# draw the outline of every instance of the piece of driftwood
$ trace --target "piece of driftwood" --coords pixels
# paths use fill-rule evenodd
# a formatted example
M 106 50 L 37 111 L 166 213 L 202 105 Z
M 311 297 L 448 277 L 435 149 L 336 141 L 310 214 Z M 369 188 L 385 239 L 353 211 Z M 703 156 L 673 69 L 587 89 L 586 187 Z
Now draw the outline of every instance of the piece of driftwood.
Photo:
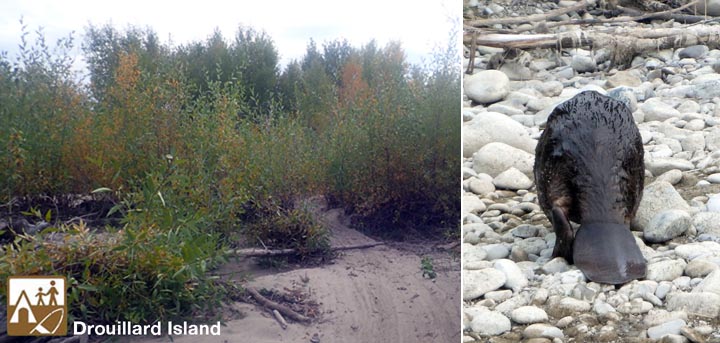
M 466 25 L 474 27 L 486 27 L 498 24 L 506 25 L 511 24 L 533 23 L 542 21 L 567 13 L 587 8 L 587 7 L 595 4 L 598 0 L 586 0 L 578 3 L 578 4 L 568 7 L 560 8 L 541 14 L 537 14 L 528 16 L 520 17 L 493 18 L 489 19 L 481 19 L 471 20 L 465 23 Z
M 307 317 L 296 312 L 288 307 L 284 305 L 280 304 L 268 299 L 260 294 L 257 290 L 251 287 L 245 287 L 246 291 L 257 301 L 263 306 L 268 308 L 272 310 L 277 310 L 285 316 L 296 321 L 301 322 L 307 323 L 311 321 L 311 319 Z
M 697 23 L 708 19 L 708 17 L 701 15 L 696 15 L 680 13 L 675 13 L 696 4 L 697 4 L 699 0 L 687 4 L 675 9 L 652 13 L 643 14 L 644 12 L 631 8 L 620 6 L 617 8 L 629 15 L 639 18 L 637 21 L 649 19 L 668 20 L 673 20 L 677 22 L 689 24 L 693 23 Z
M 687 27 L 669 28 L 655 28 L 651 29 L 637 28 L 626 28 L 618 27 L 607 30 L 584 31 L 580 30 L 550 34 L 498 34 L 492 33 L 475 35 L 475 44 L 480 45 L 505 48 L 531 49 L 540 48 L 574 48 L 587 47 L 592 48 L 621 46 L 634 52 L 671 48 L 676 48 L 699 44 L 718 45 L 720 41 L 720 31 L 717 26 L 707 25 L 696 25 Z M 464 44 L 470 44 L 473 36 L 464 35 Z
M 288 325 L 284 318 L 283 318 L 281 314 L 277 309 L 273 309 L 272 312 L 275 318 L 279 323 L 283 329 L 287 329 Z
M 695 0 L 680 7 L 664 11 L 651 13 L 645 13 L 634 9 L 618 6 L 617 7 L 630 16 L 623 16 L 605 19 L 598 18 L 586 19 L 577 19 L 565 21 L 553 22 L 539 22 L 534 26 L 515 30 L 515 34 L 537 29 L 547 30 L 555 27 L 573 25 L 592 25 L 603 24 L 624 23 L 634 21 L 636 22 L 653 19 L 669 20 L 673 19 L 679 22 L 688 23 L 696 23 L 706 19 L 706 17 L 700 16 L 681 14 L 676 13 L 697 4 L 699 0 Z
M 247 249 L 240 249 L 228 251 L 228 254 L 245 257 L 263 257 L 285 255 L 295 254 L 299 252 L 295 249 L 276 249 L 272 250 L 268 249 L 249 248 Z M 386 244 L 383 242 L 375 242 L 371 243 L 332 247 L 329 249 L 332 251 L 341 251 L 348 250 L 361 249 L 373 247 Z

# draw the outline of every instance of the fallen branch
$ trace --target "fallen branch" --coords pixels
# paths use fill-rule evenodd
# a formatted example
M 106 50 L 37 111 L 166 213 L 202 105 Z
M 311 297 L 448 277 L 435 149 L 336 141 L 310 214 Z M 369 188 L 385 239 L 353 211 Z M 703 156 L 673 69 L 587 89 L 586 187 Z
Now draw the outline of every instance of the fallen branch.
M 280 313 L 277 309 L 274 309 L 272 312 L 275 318 L 279 323 L 283 329 L 287 329 L 288 325 L 287 323 Z
M 696 0 L 680 7 L 660 12 L 642 14 L 643 12 L 620 6 L 617 7 L 630 16 L 623 16 L 614 18 L 604 19 L 595 18 L 591 19 L 578 19 L 566 21 L 548 23 L 543 21 L 537 25 L 543 25 L 544 30 L 560 26 L 575 25 L 588 25 L 605 24 L 622 23 L 634 21 L 637 22 L 650 19 L 655 19 L 668 20 L 672 19 L 687 23 L 697 23 L 707 18 L 699 16 L 680 14 L 675 13 L 683 10 L 697 4 L 700 0 Z M 533 30 L 537 27 L 535 26 L 514 31 L 517 33 Z
M 682 47 L 701 44 L 716 45 L 720 44 L 720 31 L 717 26 L 707 25 L 694 26 L 675 28 L 664 28 L 642 29 L 638 28 L 628 29 L 619 27 L 602 32 L 596 31 L 585 31 L 579 30 L 553 34 L 480 34 L 475 36 L 475 44 L 480 45 L 505 48 L 531 49 L 540 48 L 558 48 L 605 47 L 620 46 L 633 52 L 637 53 L 642 51 Z M 464 35 L 464 44 L 470 44 L 473 36 Z
M 580 10 L 595 4 L 598 0 L 585 0 L 575 5 L 568 7 L 555 9 L 542 14 L 538 14 L 522 17 L 492 18 L 494 19 L 480 19 L 468 21 L 466 24 L 474 27 L 486 27 L 498 24 L 506 25 L 510 24 L 531 23 L 544 21 L 550 18 L 574 11 Z
M 245 249 L 231 250 L 226 253 L 233 255 L 245 257 L 266 257 L 270 256 L 287 255 L 296 254 L 299 252 L 295 249 L 277 249 L 275 250 L 252 248 Z M 386 244 L 383 242 L 372 242 L 374 243 L 369 243 L 354 245 L 331 247 L 329 251 L 341 251 L 348 250 L 361 249 L 373 247 Z
M 636 16 L 636 21 L 648 19 L 673 20 L 684 23 L 698 23 L 709 18 L 706 16 L 675 13 L 698 3 L 701 0 L 696 0 L 675 9 L 642 15 L 643 12 L 638 10 L 621 6 L 616 6 L 625 13 L 631 15 Z
M 257 301 L 262 305 L 273 310 L 276 310 L 286 316 L 296 321 L 308 323 L 311 319 L 298 313 L 284 305 L 280 304 L 268 299 L 260 294 L 257 290 L 251 287 L 246 287 L 246 291 Z

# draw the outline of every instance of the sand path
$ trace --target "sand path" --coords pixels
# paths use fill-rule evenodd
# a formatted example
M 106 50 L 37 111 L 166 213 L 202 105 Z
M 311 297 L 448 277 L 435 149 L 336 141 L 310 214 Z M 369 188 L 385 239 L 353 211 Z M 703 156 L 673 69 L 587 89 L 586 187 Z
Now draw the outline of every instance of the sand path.
M 299 287 L 311 294 L 312 298 L 320 303 L 321 319 L 307 326 L 292 322 L 285 331 L 263 308 L 239 302 L 234 306 L 246 314 L 242 319 L 228 321 L 221 331 L 221 336 L 173 336 L 173 342 L 312 342 L 314 336 L 321 342 L 460 342 L 460 283 L 459 262 L 451 258 L 447 252 L 431 252 L 438 277 L 433 280 L 423 278 L 420 267 L 422 258 L 413 252 L 382 245 L 377 247 L 343 252 L 333 263 L 311 268 L 305 268 L 279 273 L 257 276 L 248 284 L 259 289 L 264 288 L 281 290 L 285 287 Z M 331 229 L 331 246 L 370 243 L 374 240 L 348 227 L 342 209 L 320 211 L 322 221 Z M 165 338 L 159 339 L 132 340 L 151 342 L 170 341 Z

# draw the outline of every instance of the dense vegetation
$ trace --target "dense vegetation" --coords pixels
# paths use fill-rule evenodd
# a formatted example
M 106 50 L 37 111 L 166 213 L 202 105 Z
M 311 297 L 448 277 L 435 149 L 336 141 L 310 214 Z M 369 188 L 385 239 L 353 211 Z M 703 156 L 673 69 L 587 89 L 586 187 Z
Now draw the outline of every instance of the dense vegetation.
M 189 314 L 203 306 L 214 307 L 227 291 L 207 271 L 225 260 L 222 250 L 240 237 L 245 244 L 298 249 L 308 255 L 327 248 L 327 235 L 300 204 L 302 199 L 320 194 L 353 213 L 368 227 L 415 233 L 434 232 L 440 227 L 455 231 L 459 219 L 458 176 L 460 137 L 460 81 L 457 51 L 451 45 L 436 52 L 434 60 L 421 67 L 407 64 L 401 45 L 393 42 L 381 48 L 371 41 L 358 49 L 341 40 L 323 43 L 321 48 L 311 40 L 304 57 L 281 69 L 272 39 L 264 33 L 244 26 L 229 40 L 216 31 L 206 40 L 178 46 L 163 44 L 152 30 L 132 28 L 122 31 L 110 26 L 88 27 L 81 46 L 90 77 L 82 81 L 72 70 L 72 36 L 48 47 L 42 34 L 23 33 L 19 57 L 0 56 L 0 199 L 4 204 L 23 196 L 77 193 L 111 198 L 115 205 L 110 212 L 122 214 L 122 227 L 108 227 L 97 233 L 78 221 L 49 230 L 62 232 L 63 242 L 44 239 L 47 232 L 34 237 L 21 235 L 0 250 L 0 275 L 4 283 L 6 275 L 66 275 L 73 286 L 70 293 L 73 316 L 93 322 L 127 319 L 138 322 Z

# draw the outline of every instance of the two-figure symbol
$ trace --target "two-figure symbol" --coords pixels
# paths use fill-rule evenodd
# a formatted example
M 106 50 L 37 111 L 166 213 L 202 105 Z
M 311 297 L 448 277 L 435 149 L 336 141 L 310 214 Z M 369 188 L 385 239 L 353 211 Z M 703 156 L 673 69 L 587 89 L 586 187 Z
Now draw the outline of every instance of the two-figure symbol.
M 36 295 L 37 299 L 38 297 L 38 303 L 37 301 L 36 306 L 46 306 L 44 302 L 43 297 L 47 295 L 48 296 L 50 297 L 48 306 L 57 306 L 57 301 L 56 297 L 59 293 L 55 287 L 55 281 L 53 280 L 49 282 L 51 286 L 47 293 L 43 293 L 43 288 L 39 286 L 38 292 Z

